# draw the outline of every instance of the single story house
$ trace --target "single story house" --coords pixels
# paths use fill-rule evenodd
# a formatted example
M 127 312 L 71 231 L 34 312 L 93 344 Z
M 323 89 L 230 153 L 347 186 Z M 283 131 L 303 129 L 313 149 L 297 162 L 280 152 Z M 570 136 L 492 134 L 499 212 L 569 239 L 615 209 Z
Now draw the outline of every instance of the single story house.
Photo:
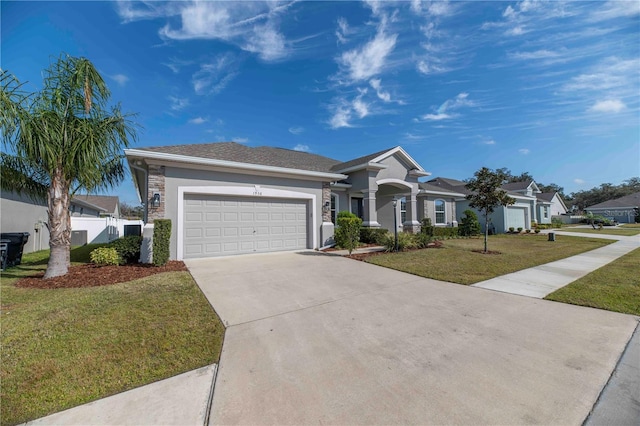
M 567 214 L 569 210 L 566 206 L 561 196 L 556 192 L 551 192 L 547 193 L 541 193 L 537 194 L 537 198 L 539 207 L 538 213 L 538 217 L 545 220 L 547 215 L 552 218 L 555 216 L 559 216 Z M 542 207 L 549 207 L 545 211 Z
M 511 228 L 531 229 L 532 223 L 551 223 L 552 202 L 537 198 L 542 193 L 534 181 L 506 183 L 502 187 L 515 201 L 513 205 L 497 207 L 489 217 L 490 221 L 490 230 L 495 233 L 505 233 Z M 484 218 L 478 210 L 470 208 L 470 201 L 465 198 L 470 192 L 466 187 L 466 182 L 454 179 L 439 177 L 429 180 L 424 184 L 450 193 L 455 200 L 454 216 L 460 220 L 465 210 L 469 209 L 475 212 L 484 232 Z
M 417 230 L 423 217 L 432 217 L 432 222 L 442 226 L 455 224 L 455 193 L 421 185 L 417 179 L 431 175 L 402 148 L 398 146 L 344 162 L 315 154 L 273 147 L 250 147 L 231 142 L 154 147 L 124 150 L 132 176 L 145 210 L 145 221 L 149 229 L 155 219 L 167 218 L 172 220 L 171 259 L 199 258 L 247 253 L 302 249 L 318 249 L 332 244 L 337 212 L 347 210 L 362 218 L 363 226 L 393 230 L 396 223 L 399 229 L 411 231 Z
M 29 232 L 30 236 L 26 244 L 23 249 L 23 253 L 28 253 L 48 248 L 49 242 L 49 232 L 46 225 L 48 222 L 48 210 L 46 201 L 34 200 L 23 194 L 18 194 L 15 192 L 1 190 L 0 197 L 0 230 L 2 233 L 25 232 Z
M 71 204 L 71 210 L 72 216 L 103 217 L 120 218 L 120 213 L 119 196 L 92 195 L 82 194 L 77 194 L 72 197 Z
M 617 221 L 619 223 L 634 223 L 639 213 L 640 205 L 640 192 L 639 192 L 616 199 L 607 201 L 591 206 L 585 208 L 586 211 L 595 215 L 601 215 L 608 219 Z

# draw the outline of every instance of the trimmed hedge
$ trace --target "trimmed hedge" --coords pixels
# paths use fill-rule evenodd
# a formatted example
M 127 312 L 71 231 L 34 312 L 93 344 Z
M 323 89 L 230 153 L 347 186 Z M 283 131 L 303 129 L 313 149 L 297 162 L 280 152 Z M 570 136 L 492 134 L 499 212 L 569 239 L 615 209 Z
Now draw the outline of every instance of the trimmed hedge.
M 334 238 L 338 246 L 348 250 L 350 254 L 358 245 L 360 237 L 360 229 L 362 225 L 362 220 L 355 215 L 349 212 L 343 211 L 338 214 L 337 221 L 338 228 L 335 231 Z
M 122 237 L 109 243 L 109 247 L 114 248 L 118 253 L 123 264 L 138 263 L 140 256 L 142 237 L 133 235 L 131 236 Z
M 454 237 L 458 236 L 459 232 L 458 227 L 434 227 L 433 230 L 433 237 Z
M 156 219 L 154 222 L 153 247 L 153 264 L 156 266 L 163 266 L 168 262 L 170 255 L 171 219 Z
M 381 244 L 384 237 L 388 231 L 387 229 L 362 227 L 360 230 L 360 242 L 364 244 Z

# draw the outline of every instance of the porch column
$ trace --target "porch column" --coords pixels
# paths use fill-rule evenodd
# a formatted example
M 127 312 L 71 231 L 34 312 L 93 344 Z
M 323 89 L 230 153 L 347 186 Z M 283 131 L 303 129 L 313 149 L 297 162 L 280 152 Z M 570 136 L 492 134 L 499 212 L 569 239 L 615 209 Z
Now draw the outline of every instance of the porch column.
M 367 227 L 378 228 L 382 226 L 377 222 L 376 199 L 375 195 L 377 191 L 375 190 L 364 190 L 363 207 L 363 226 Z
M 321 239 L 320 247 L 328 246 L 330 245 L 335 244 L 334 235 L 334 225 L 331 221 L 331 188 L 329 182 L 322 182 L 322 212 Z
M 413 233 L 418 232 L 420 227 L 420 223 L 417 219 L 417 202 L 416 193 L 411 193 L 411 195 L 406 197 L 406 220 L 403 224 L 403 230 L 407 232 L 411 232 Z

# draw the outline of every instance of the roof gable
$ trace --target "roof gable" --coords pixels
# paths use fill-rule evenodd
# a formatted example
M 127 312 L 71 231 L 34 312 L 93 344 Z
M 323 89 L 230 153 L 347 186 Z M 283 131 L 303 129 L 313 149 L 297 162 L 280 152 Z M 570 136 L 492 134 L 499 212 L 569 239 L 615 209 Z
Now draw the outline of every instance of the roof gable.
M 418 176 L 427 176 L 431 173 L 426 172 L 400 145 L 393 148 L 388 149 L 364 156 L 345 162 L 334 165 L 331 170 L 337 172 L 344 172 L 366 168 L 380 163 L 384 160 L 392 156 L 396 155 L 407 165 L 409 170 L 414 172 Z
M 116 196 L 107 196 L 95 195 L 82 194 L 78 195 L 74 195 L 72 199 L 77 201 L 78 200 L 99 208 L 105 212 L 114 213 L 116 209 L 119 204 L 119 198 Z

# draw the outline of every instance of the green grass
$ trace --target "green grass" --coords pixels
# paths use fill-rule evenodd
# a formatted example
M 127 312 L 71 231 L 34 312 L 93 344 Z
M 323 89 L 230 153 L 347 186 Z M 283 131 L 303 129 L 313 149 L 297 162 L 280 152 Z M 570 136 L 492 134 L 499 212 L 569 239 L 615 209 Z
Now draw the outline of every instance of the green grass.
M 631 236 L 640 234 L 640 227 L 624 227 L 603 227 L 602 229 L 582 228 L 575 228 L 569 229 L 561 228 L 562 231 L 570 232 L 596 234 L 603 234 L 625 236 Z
M 428 278 L 468 285 L 509 273 L 557 260 L 607 245 L 614 241 L 599 239 L 556 235 L 556 242 L 549 242 L 545 235 L 498 235 L 489 237 L 488 249 L 492 251 L 499 251 L 501 254 L 485 254 L 472 251 L 483 249 L 483 238 L 445 240 L 443 248 L 396 253 L 390 253 L 369 257 L 367 262 Z
M 47 256 L 39 252 L 23 256 L 23 265 L 7 270 L 0 278 L 2 331 L 2 359 L 0 370 L 1 424 L 20 423 L 201 367 L 218 361 L 224 335 L 223 325 L 202 294 L 188 272 L 173 272 L 160 274 L 129 282 L 100 287 L 46 290 L 18 288 L 13 285 L 18 278 L 44 270 Z M 76 251 L 75 260 L 87 255 L 90 249 Z
M 640 315 L 640 275 L 637 270 L 640 263 L 640 249 L 636 249 L 624 256 L 602 267 L 580 279 L 548 295 L 545 299 L 578 305 L 586 306 L 635 315 Z

